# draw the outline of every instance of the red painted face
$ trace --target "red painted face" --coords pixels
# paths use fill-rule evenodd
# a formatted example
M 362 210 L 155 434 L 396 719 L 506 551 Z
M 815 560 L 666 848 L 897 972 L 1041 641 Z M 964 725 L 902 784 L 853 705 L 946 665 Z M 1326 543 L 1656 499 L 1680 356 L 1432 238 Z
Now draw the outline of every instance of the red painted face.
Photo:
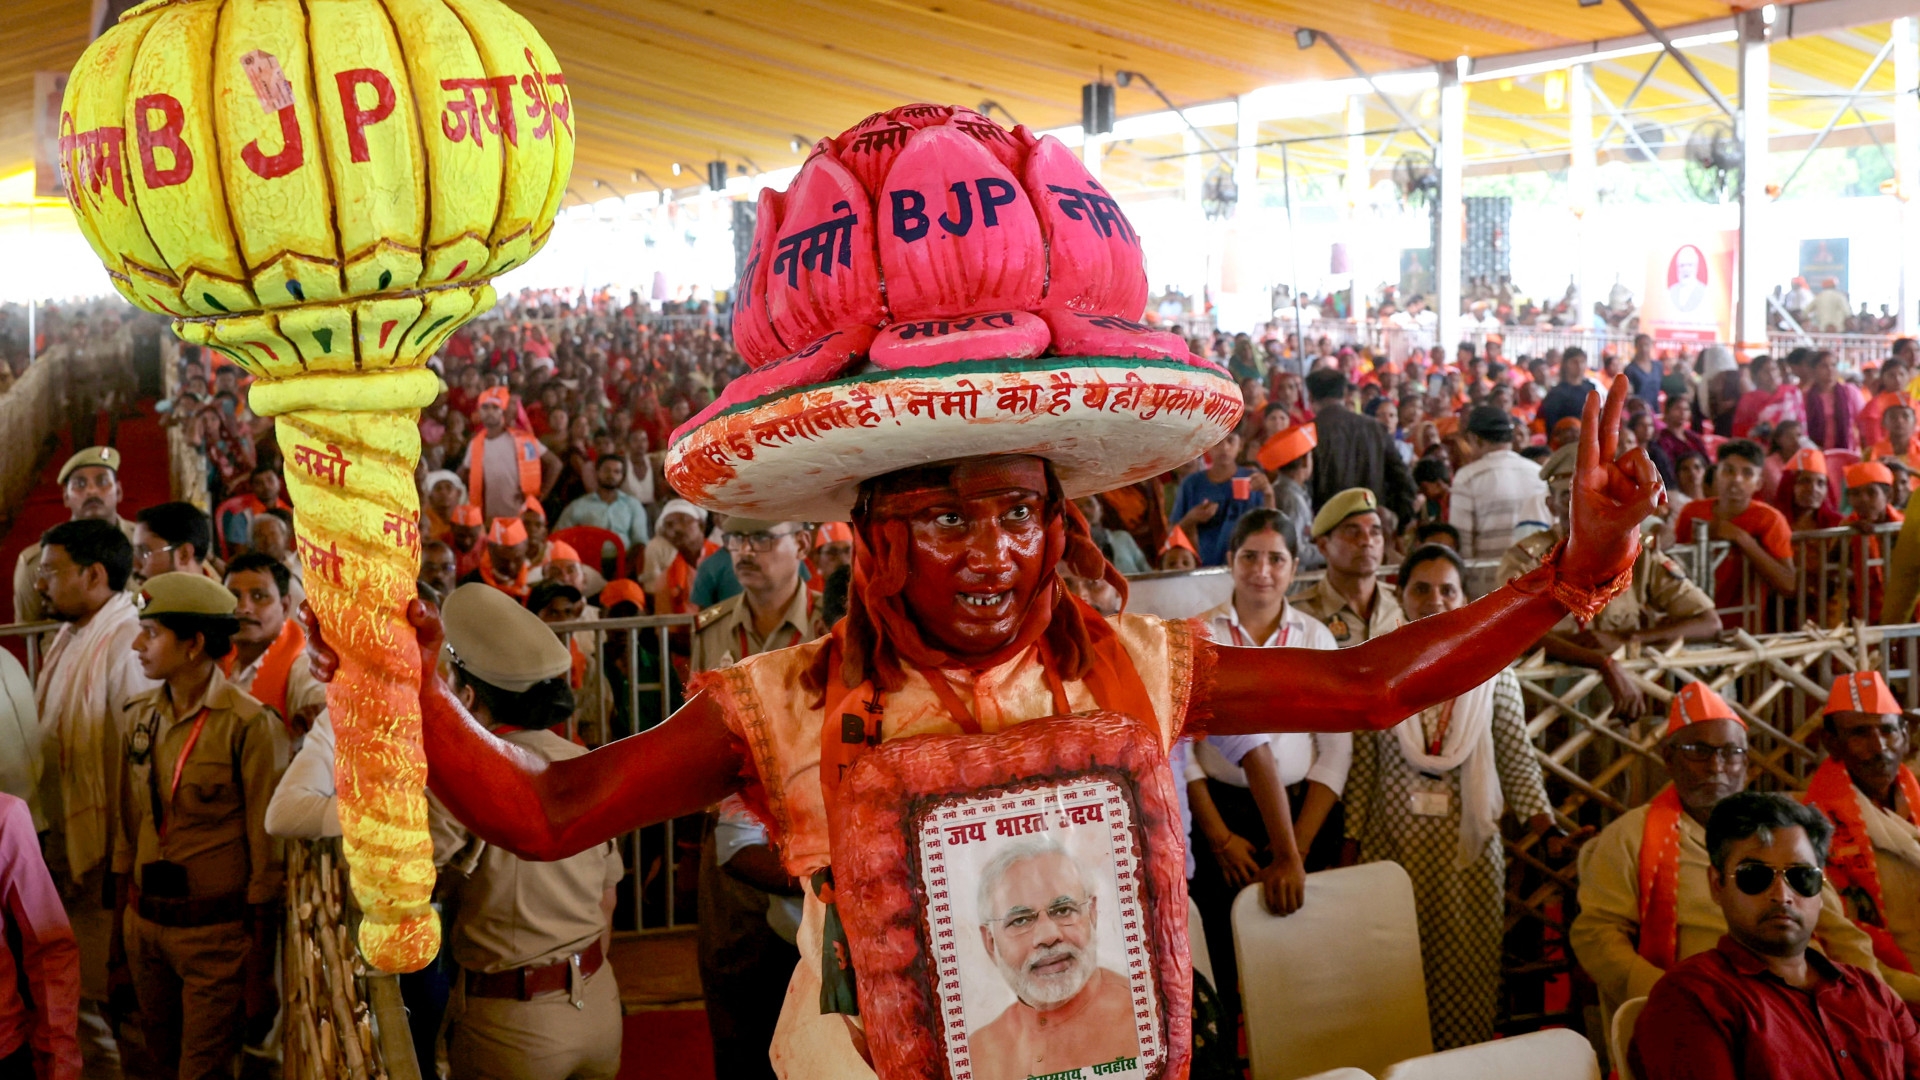
M 1044 522 L 1045 495 L 1031 489 L 1005 488 L 995 491 L 961 493 L 950 489 L 908 517 L 911 540 L 907 581 L 901 596 L 921 632 L 947 650 L 958 655 L 983 655 L 1009 644 L 1018 633 L 1044 577 L 1047 534 Z

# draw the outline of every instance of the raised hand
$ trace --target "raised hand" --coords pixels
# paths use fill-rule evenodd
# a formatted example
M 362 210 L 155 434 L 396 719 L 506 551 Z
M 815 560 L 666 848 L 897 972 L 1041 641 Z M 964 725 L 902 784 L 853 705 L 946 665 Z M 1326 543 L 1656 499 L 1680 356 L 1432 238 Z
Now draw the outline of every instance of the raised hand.
M 1602 406 L 1598 395 L 1590 395 L 1585 403 L 1571 501 L 1571 526 L 1567 547 L 1558 565 L 1561 578 L 1577 588 L 1594 589 L 1629 569 L 1640 548 L 1639 526 L 1666 497 L 1660 476 L 1644 448 L 1636 448 L 1623 456 L 1618 454 L 1620 419 L 1628 393 L 1627 379 L 1616 378 Z

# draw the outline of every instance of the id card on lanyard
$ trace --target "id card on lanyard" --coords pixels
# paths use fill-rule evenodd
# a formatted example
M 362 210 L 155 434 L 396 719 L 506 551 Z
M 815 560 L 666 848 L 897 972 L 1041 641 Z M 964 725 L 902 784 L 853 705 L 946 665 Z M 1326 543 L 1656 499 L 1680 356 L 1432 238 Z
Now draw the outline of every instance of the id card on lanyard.
M 1233 645 L 1241 647 L 1258 647 L 1243 632 L 1240 626 L 1234 622 L 1230 622 L 1229 627 L 1233 640 Z M 1288 643 L 1291 627 L 1283 621 L 1278 629 L 1275 642 L 1272 647 L 1285 647 Z
M 211 707 L 204 705 L 194 720 L 174 766 L 165 803 L 161 801 L 157 779 L 152 768 L 148 770 L 150 794 L 152 799 L 156 834 L 163 843 L 168 835 L 172 808 L 182 777 L 185 765 L 203 732 Z

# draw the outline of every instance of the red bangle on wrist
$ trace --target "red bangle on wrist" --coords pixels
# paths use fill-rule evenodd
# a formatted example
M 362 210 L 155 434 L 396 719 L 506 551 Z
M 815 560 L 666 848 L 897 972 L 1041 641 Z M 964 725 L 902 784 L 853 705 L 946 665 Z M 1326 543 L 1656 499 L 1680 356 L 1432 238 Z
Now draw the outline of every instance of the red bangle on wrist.
M 1521 593 L 1534 596 L 1547 595 L 1563 605 L 1578 619 L 1583 629 L 1614 599 L 1631 587 L 1635 559 L 1611 579 L 1594 588 L 1570 582 L 1560 572 L 1559 563 L 1567 545 L 1563 539 L 1534 570 L 1515 579 L 1510 583 Z

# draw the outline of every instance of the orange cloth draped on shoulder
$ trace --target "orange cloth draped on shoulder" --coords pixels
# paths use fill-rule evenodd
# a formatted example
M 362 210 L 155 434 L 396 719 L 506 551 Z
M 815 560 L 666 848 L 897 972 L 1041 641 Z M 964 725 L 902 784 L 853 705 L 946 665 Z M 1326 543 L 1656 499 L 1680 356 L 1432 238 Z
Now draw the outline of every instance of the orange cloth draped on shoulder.
M 250 695 L 274 711 L 284 725 L 290 723 L 286 703 L 289 680 L 293 664 L 305 654 L 306 635 L 296 619 L 287 618 L 281 631 L 261 658 L 260 666 L 248 691 Z M 231 676 L 235 666 L 235 652 L 230 652 L 220 663 L 223 674 Z
M 1638 951 L 1643 958 L 1663 970 L 1671 969 L 1676 959 L 1678 945 L 1677 896 L 1680 838 L 1680 818 L 1686 812 L 1676 789 L 1670 783 L 1650 802 L 1640 852 L 1638 890 L 1641 911 Z M 1712 720 L 1729 720 L 1745 727 L 1745 721 L 1707 684 L 1698 681 L 1686 684 L 1672 701 L 1666 733 L 1669 738 L 1689 725 Z
M 691 603 L 691 587 L 698 566 L 688 562 L 683 554 L 677 554 L 666 570 L 662 584 L 654 598 L 654 614 L 661 615 L 693 613 L 695 609 Z M 701 562 L 721 549 L 719 545 L 709 540 L 704 543 L 700 557 Z
M 1882 888 L 1875 854 L 1851 779 L 1843 764 L 1830 756 L 1816 771 L 1808 785 L 1804 801 L 1824 812 L 1835 826 L 1825 870 L 1837 892 L 1849 899 L 1849 917 L 1872 940 L 1875 957 L 1882 964 L 1911 974 L 1915 968 L 1884 925 Z M 1907 818 L 1913 820 L 1915 806 L 1920 806 L 1920 783 L 1908 767 L 1901 765 L 1897 779 L 1908 806 Z

